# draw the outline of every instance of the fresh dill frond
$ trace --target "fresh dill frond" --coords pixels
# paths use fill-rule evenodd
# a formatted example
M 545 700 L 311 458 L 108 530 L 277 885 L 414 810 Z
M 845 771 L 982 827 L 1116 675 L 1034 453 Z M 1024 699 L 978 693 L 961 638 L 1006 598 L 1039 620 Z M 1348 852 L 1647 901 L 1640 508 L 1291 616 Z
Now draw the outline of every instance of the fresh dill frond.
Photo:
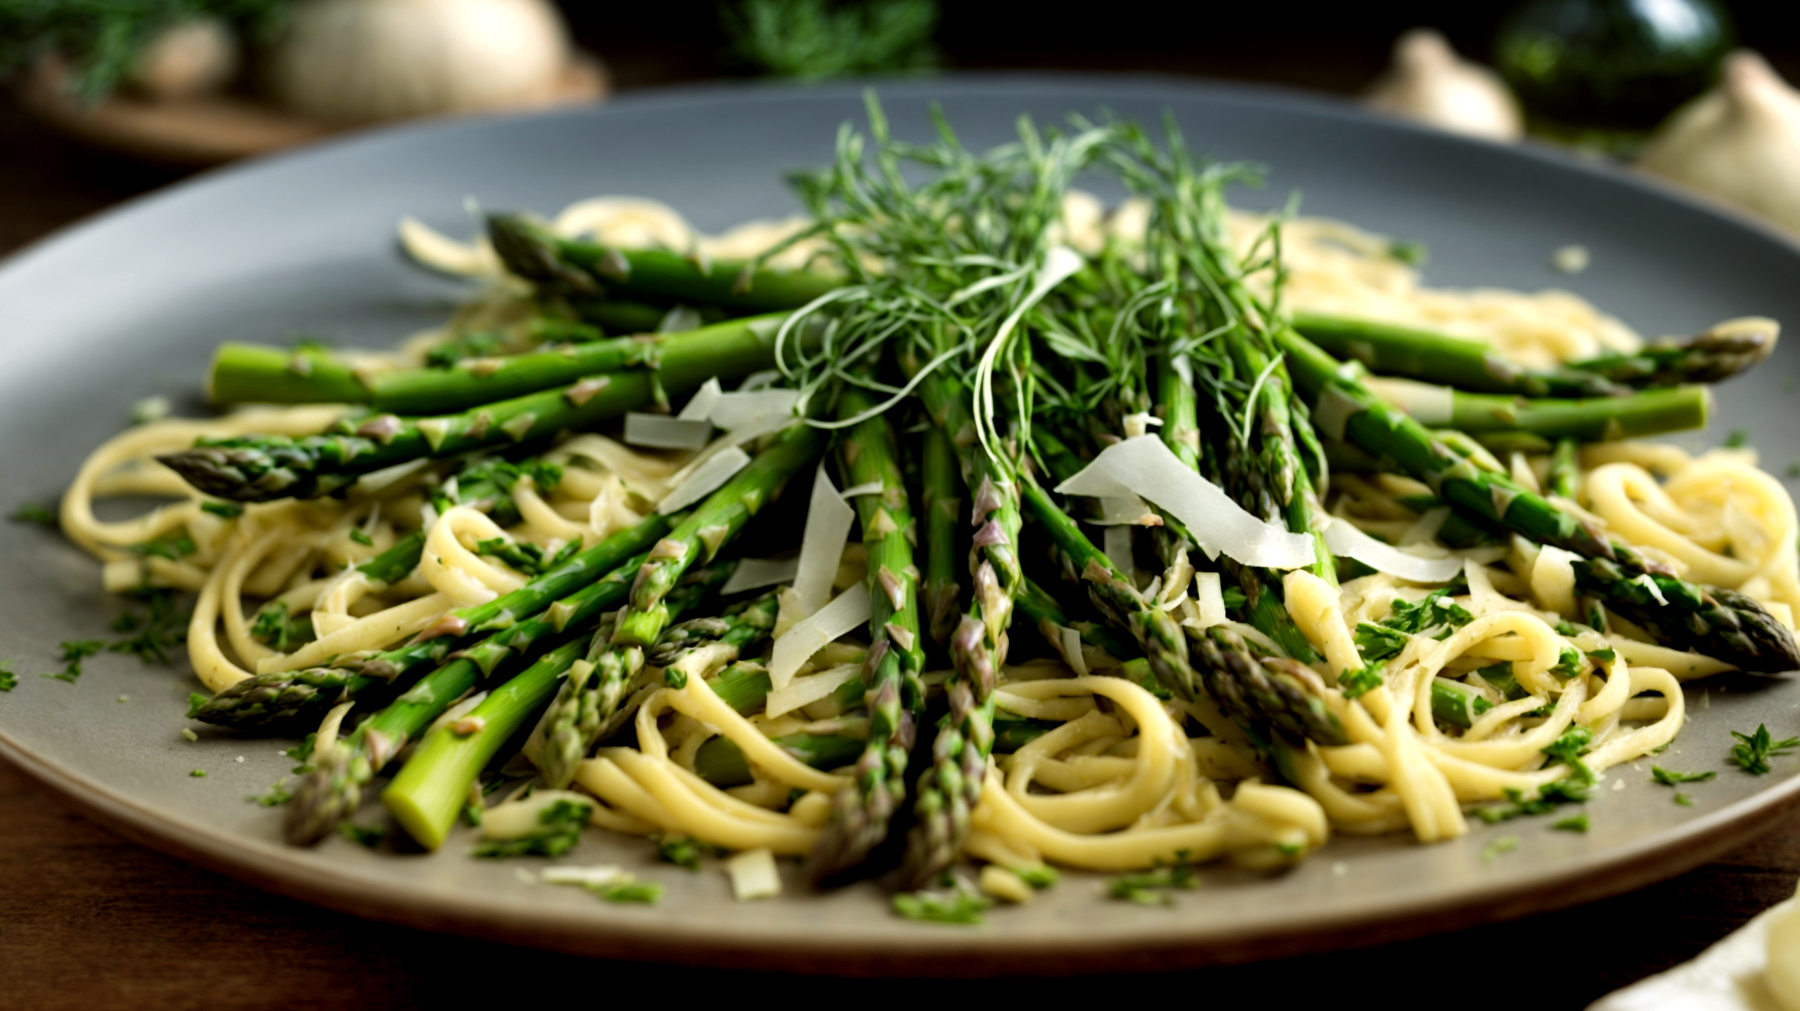
M 739 63 L 759 72 L 804 80 L 817 80 L 859 74 L 913 72 L 934 69 L 940 60 L 932 40 L 940 16 L 937 0 L 872 0 L 862 3 L 838 3 L 827 0 L 744 0 L 721 7 L 720 22 L 730 42 L 730 52 Z

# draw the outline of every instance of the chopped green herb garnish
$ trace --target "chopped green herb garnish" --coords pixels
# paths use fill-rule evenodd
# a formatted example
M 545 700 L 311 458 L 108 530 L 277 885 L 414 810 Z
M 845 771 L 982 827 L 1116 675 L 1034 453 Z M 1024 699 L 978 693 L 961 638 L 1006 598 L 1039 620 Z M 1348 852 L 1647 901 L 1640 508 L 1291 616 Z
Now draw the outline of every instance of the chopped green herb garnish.
M 1583 657 L 1581 651 L 1573 647 L 1564 647 L 1559 654 L 1559 662 L 1550 668 L 1548 672 L 1565 681 L 1581 672 Z
M 1585 727 L 1575 726 L 1565 731 L 1554 743 L 1542 749 L 1543 753 L 1563 762 L 1571 769 L 1573 774 L 1570 778 L 1583 785 L 1594 783 L 1594 775 L 1580 757 L 1592 742 L 1593 733 Z
M 659 902 L 664 890 L 661 884 L 649 881 L 641 881 L 626 875 L 625 878 L 603 884 L 592 884 L 585 886 L 587 890 L 608 902 L 619 903 L 652 904 Z
M 580 541 L 571 541 L 549 556 L 537 545 L 526 542 L 512 542 L 501 536 L 476 542 L 477 554 L 498 558 L 517 571 L 529 575 L 538 575 L 564 562 L 580 549 Z
M 1609 663 L 1613 661 L 1617 658 L 1617 651 L 1609 647 L 1591 651 L 1586 654 L 1592 659 L 1598 663 Z
M 1042 890 L 1055 886 L 1059 880 L 1059 873 L 1050 865 L 1020 865 L 1008 869 L 1033 889 Z
M 241 516 L 245 507 L 242 503 L 230 502 L 207 501 L 202 503 L 200 507 L 204 512 L 227 519 L 232 519 Z
M 1345 673 L 1339 678 L 1338 685 L 1346 698 L 1354 699 L 1383 684 L 1384 680 L 1381 675 L 1382 664 L 1378 662 Z
M 287 780 L 282 780 L 272 785 L 266 793 L 248 798 L 262 806 L 267 807 L 279 806 L 290 802 L 294 795 L 287 787 Z
M 135 635 L 113 642 L 106 647 L 109 652 L 134 654 L 145 663 L 171 664 L 170 649 L 186 641 L 189 613 L 177 610 L 173 590 L 146 588 L 133 592 L 133 596 L 148 607 L 147 614 L 141 616 L 132 612 L 122 613 L 112 626 L 114 631 L 124 633 L 136 631 Z
M 1388 257 L 1414 267 L 1424 267 L 1428 260 L 1428 249 L 1422 242 L 1405 240 L 1392 240 L 1387 247 Z
M 661 837 L 658 841 L 658 857 L 662 860 L 690 870 L 698 870 L 702 856 L 722 856 L 722 851 L 715 847 L 686 836 L 672 835 Z
M 299 744 L 284 750 L 286 756 L 298 763 L 292 770 L 293 774 L 304 774 L 313 770 L 313 766 L 308 761 L 313 753 L 317 738 L 317 733 L 313 732 L 306 734 Z
M 1490 805 L 1476 809 L 1475 815 L 1490 824 L 1525 816 L 1535 816 L 1548 813 L 1560 804 L 1585 803 L 1588 799 L 1587 784 L 1572 777 L 1540 787 L 1537 797 L 1525 801 L 1522 791 L 1511 787 L 1503 791 L 1510 803 Z
M 1149 871 L 1118 876 L 1108 883 L 1108 893 L 1110 897 L 1145 905 L 1167 905 L 1173 902 L 1173 891 L 1196 888 L 1197 882 L 1192 864 L 1187 861 L 1183 852 L 1178 863 L 1164 866 L 1160 865 Z
M 1796 748 L 1800 748 L 1800 738 L 1790 738 L 1777 741 L 1772 740 L 1766 726 L 1761 724 L 1753 734 L 1747 735 L 1732 731 L 1732 736 L 1740 742 L 1732 748 L 1730 759 L 1750 774 L 1761 775 L 1770 773 L 1769 758 L 1787 754 Z
M 1398 655 L 1407 645 L 1409 638 L 1407 634 L 1372 623 L 1359 622 L 1354 635 L 1355 643 L 1365 660 L 1370 663 L 1378 663 Z
M 77 682 L 83 672 L 82 663 L 85 658 L 95 655 L 103 649 L 105 644 L 98 640 L 70 640 L 59 643 L 59 659 L 66 663 L 63 671 L 39 675 L 45 678 L 57 680 L 72 684 Z
M 1585 811 L 1577 815 L 1569 817 L 1553 823 L 1552 829 L 1557 830 L 1574 832 L 1586 834 L 1590 830 L 1589 816 Z
M 911 920 L 966 925 L 977 925 L 983 922 L 981 913 L 993 904 L 984 896 L 957 890 L 949 893 L 927 891 L 897 894 L 892 897 L 893 907 L 898 914 Z
M 1694 806 L 1694 802 L 1690 796 L 1680 792 L 1675 792 L 1673 799 L 1675 804 L 1686 807 Z
M 1442 640 L 1473 619 L 1472 614 L 1452 600 L 1456 592 L 1466 591 L 1466 586 L 1459 582 L 1432 592 L 1418 601 L 1395 600 L 1388 616 L 1378 623 L 1360 622 L 1355 631 L 1355 641 L 1366 662 L 1372 663 L 1390 658 L 1400 653 L 1415 634 Z
M 1696 773 L 1686 773 L 1673 771 L 1652 765 L 1653 781 L 1661 785 L 1672 786 L 1684 783 L 1708 781 L 1716 777 L 1716 771 L 1707 771 Z
M 204 770 L 196 768 L 190 771 L 189 775 L 193 778 L 204 778 L 208 775 Z
M 340 823 L 339 831 L 346 838 L 367 848 L 377 848 L 386 838 L 388 833 L 385 828 L 359 826 L 349 822 Z
M 474 851 L 476 856 L 494 858 L 531 855 L 536 856 L 559 856 L 575 846 L 579 842 L 581 830 L 589 823 L 592 808 L 589 804 L 558 800 L 539 815 L 540 829 L 529 835 L 515 839 L 482 841 Z
M 878 0 L 855 4 L 830 3 L 826 0 L 744 0 L 720 8 L 720 23 L 736 60 L 759 72 L 809 81 L 860 74 L 923 71 L 937 65 L 939 53 L 931 41 L 940 15 L 937 0 Z
M 184 528 L 169 534 L 131 546 L 127 549 L 136 554 L 146 557 L 158 557 L 173 561 L 197 552 L 197 546 Z
M 1481 852 L 1481 858 L 1486 862 L 1511 852 L 1516 849 L 1519 843 L 1518 837 L 1510 835 L 1495 837 Z
M 59 529 L 59 522 L 57 516 L 51 509 L 37 503 L 21 503 L 6 517 L 13 523 L 38 525 L 51 529 Z
M 188 697 L 188 709 L 186 715 L 191 720 L 197 717 L 202 707 L 210 700 L 210 696 L 199 693 L 191 693 Z
M 372 546 L 374 542 L 372 537 L 367 533 L 360 529 L 352 529 L 348 536 L 354 542 L 366 546 Z
M 1723 443 L 1726 448 L 1743 448 L 1749 444 L 1750 438 L 1747 428 L 1738 428 L 1731 431 Z
M 277 652 L 288 652 L 314 639 L 313 628 L 310 619 L 302 616 L 290 616 L 286 601 L 277 600 L 258 611 L 250 629 L 252 637 Z
M 16 688 L 18 682 L 16 674 L 10 670 L 9 666 L 5 664 L 0 664 L 0 692 L 9 692 Z

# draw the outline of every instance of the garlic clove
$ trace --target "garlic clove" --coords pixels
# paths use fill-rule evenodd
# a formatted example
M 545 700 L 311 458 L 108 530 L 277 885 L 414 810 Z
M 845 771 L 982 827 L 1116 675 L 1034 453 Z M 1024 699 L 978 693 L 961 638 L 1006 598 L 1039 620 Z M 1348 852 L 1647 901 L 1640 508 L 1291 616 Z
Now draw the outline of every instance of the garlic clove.
M 1523 119 L 1517 101 L 1495 71 L 1458 57 L 1442 34 L 1432 29 L 1418 27 L 1403 34 L 1395 44 L 1392 65 L 1364 97 L 1370 107 L 1452 132 L 1499 141 L 1516 141 L 1523 133 Z
M 1763 216 L 1791 230 L 1800 232 L 1800 93 L 1789 85 L 1755 52 L 1740 49 L 1727 56 L 1719 86 L 1676 112 L 1650 137 L 1638 164 L 1641 169 L 1709 194 Z

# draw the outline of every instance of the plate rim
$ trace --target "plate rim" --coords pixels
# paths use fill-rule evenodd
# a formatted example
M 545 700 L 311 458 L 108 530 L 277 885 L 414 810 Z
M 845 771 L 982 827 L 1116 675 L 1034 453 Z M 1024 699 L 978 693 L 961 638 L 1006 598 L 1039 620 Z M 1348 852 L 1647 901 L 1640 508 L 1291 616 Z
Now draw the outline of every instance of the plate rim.
M 1523 881 L 1496 882 L 1426 895 L 1374 911 L 1319 914 L 1245 932 L 1225 926 L 1113 932 L 1101 937 L 1067 941 L 985 934 L 973 945 L 967 933 L 930 927 L 905 940 L 856 936 L 810 937 L 803 948 L 785 933 L 744 935 L 696 921 L 648 922 L 629 916 L 596 917 L 546 909 L 527 915 L 519 907 L 450 892 L 421 890 L 330 867 L 300 866 L 283 859 L 284 846 L 242 836 L 152 808 L 89 776 L 63 769 L 0 729 L 0 755 L 38 784 L 110 829 L 160 852 L 272 892 L 350 914 L 405 926 L 602 957 L 859 976 L 895 975 L 980 976 L 1019 972 L 1056 975 L 1191 967 L 1284 957 L 1329 948 L 1361 947 L 1577 905 L 1672 877 L 1739 845 L 1800 805 L 1800 775 L 1688 822 L 1563 863 L 1557 871 Z M 773 92 L 849 97 L 871 87 L 895 97 L 936 89 L 964 94 L 1026 93 L 1045 86 L 1092 88 L 1095 100 L 1172 94 L 1278 108 L 1454 141 L 1593 175 L 1738 226 L 1797 255 L 1800 238 L 1731 206 L 1620 166 L 1596 163 L 1536 143 L 1509 145 L 1456 136 L 1368 111 L 1344 100 L 1279 86 L 1142 73 L 986 72 L 874 79 L 814 86 L 740 82 L 702 82 L 628 93 L 598 107 L 550 110 L 527 116 L 485 115 L 410 122 L 340 135 L 317 144 L 215 168 L 110 207 L 32 241 L 0 260 L 0 284 L 110 221 L 224 181 L 331 157 L 340 150 L 428 132 L 465 129 L 499 121 L 602 116 L 614 109 L 666 109 L 763 99 Z

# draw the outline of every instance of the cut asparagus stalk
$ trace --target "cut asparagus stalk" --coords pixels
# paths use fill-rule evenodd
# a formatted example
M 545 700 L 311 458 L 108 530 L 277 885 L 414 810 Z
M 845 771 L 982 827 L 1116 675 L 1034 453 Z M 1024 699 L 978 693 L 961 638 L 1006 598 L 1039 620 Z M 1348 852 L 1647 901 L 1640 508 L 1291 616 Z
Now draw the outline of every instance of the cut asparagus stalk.
M 1626 618 L 1648 629 L 1660 642 L 1682 649 L 1695 649 L 1753 672 L 1783 672 L 1800 667 L 1800 652 L 1791 633 L 1752 598 L 1736 592 L 1701 586 L 1678 578 L 1672 571 L 1499 473 L 1477 467 L 1463 455 L 1370 392 L 1354 366 L 1345 367 L 1296 332 L 1287 329 L 1279 335 L 1291 367 L 1309 393 L 1316 397 L 1315 418 L 1330 437 L 1341 437 L 1372 454 L 1388 459 L 1454 506 L 1541 543 L 1557 546 L 1582 556 L 1575 566 L 1578 586 Z
M 1516 396 L 1468 393 L 1447 387 L 1370 377 L 1365 383 L 1378 395 L 1431 427 L 1447 427 L 1482 437 L 1490 433 L 1520 433 L 1546 440 L 1569 438 L 1587 442 L 1637 438 L 1706 426 L 1712 406 L 1712 393 L 1705 386 L 1684 386 L 1650 390 L 1627 395 L 1585 399 L 1527 398 Z
M 583 295 L 615 293 L 631 298 L 668 299 L 759 312 L 799 308 L 842 284 L 841 280 L 802 271 L 747 270 L 744 262 L 716 261 L 657 250 L 626 250 L 557 237 L 527 219 L 514 215 L 495 215 L 488 218 L 489 239 L 509 270 L 521 277 L 557 291 Z
M 1687 338 L 1659 338 L 1632 354 L 1611 354 L 1572 363 L 1571 368 L 1593 372 L 1619 383 L 1637 387 L 1670 386 L 1685 383 L 1716 383 L 1748 370 L 1766 360 L 1775 348 L 1780 327 L 1774 319 L 1750 317 L 1726 321 Z
M 412 642 L 389 651 L 340 657 L 327 666 L 254 675 L 223 690 L 196 710 L 196 719 L 232 728 L 277 731 L 317 722 L 329 708 L 376 686 L 394 690 L 408 685 L 419 672 L 441 663 L 452 648 L 467 636 L 487 631 L 496 644 L 526 642 L 543 629 L 526 620 L 580 589 L 578 609 L 606 599 L 612 591 L 598 582 L 636 553 L 643 551 L 670 529 L 670 518 L 656 514 L 577 554 L 523 586 L 488 603 L 452 610 Z
M 502 356 L 468 358 L 448 368 L 417 368 L 363 374 L 324 356 L 312 356 L 303 372 L 294 368 L 297 359 L 293 350 L 246 344 L 223 344 L 212 363 L 208 386 L 212 403 L 277 402 L 337 402 L 366 404 L 375 410 L 405 415 L 447 414 L 574 383 L 585 378 L 607 376 L 609 382 L 618 381 L 618 373 L 651 370 L 669 397 L 683 397 L 714 376 L 729 382 L 774 365 L 773 340 L 785 312 L 730 321 L 681 333 L 653 334 L 561 345 L 555 348 Z
M 1293 325 L 1304 337 L 1336 356 L 1360 361 L 1374 372 L 1439 383 L 1471 391 L 1539 397 L 1600 397 L 1623 393 L 1625 388 L 1601 374 L 1575 367 L 1544 371 L 1532 371 L 1498 354 L 1486 342 L 1401 325 L 1301 311 L 1293 312 Z

